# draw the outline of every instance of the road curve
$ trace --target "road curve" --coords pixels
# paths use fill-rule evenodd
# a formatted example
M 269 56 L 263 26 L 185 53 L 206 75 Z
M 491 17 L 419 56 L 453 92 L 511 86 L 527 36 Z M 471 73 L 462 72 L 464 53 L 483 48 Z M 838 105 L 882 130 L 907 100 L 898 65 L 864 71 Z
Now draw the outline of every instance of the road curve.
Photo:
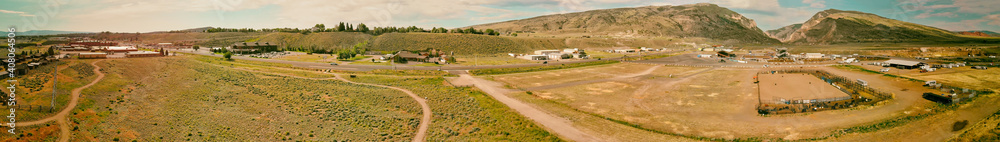
M 405 93 L 416 101 L 421 106 L 422 112 L 422 116 L 417 132 L 414 136 L 412 141 L 417 142 L 421 142 L 425 141 L 426 135 L 429 128 L 429 124 L 431 120 L 432 112 L 429 106 L 424 98 L 422 98 L 411 91 L 406 89 L 395 87 L 383 85 L 365 83 L 361 83 L 355 82 L 342 78 L 340 74 L 329 73 L 334 75 L 334 78 L 311 78 L 292 75 L 281 74 L 273 73 L 268 73 L 257 71 L 237 68 L 237 70 L 241 70 L 251 72 L 270 74 L 290 77 L 294 78 L 316 80 L 337 80 L 349 83 L 355 84 L 372 86 L 388 88 L 401 91 Z M 223 66 L 217 65 L 211 64 L 219 67 L 225 67 Z
M 405 93 L 415 100 L 419 103 L 422 109 L 422 115 L 423 113 L 422 119 L 419 125 L 417 134 L 414 136 L 413 141 L 417 142 L 421 142 L 425 141 L 426 133 L 428 129 L 431 118 L 432 113 L 429 106 L 424 98 L 422 98 L 409 90 L 396 87 L 375 84 L 361 83 L 355 82 L 342 78 L 340 74 L 334 74 L 338 80 L 350 83 L 364 85 L 381 87 L 393 89 L 401 91 Z
M 500 87 L 499 83 L 473 77 L 467 74 L 460 74 L 460 78 L 471 80 L 474 85 L 494 98 L 523 115 L 531 119 L 545 127 L 550 131 L 572 141 L 583 142 L 602 141 L 602 140 L 580 130 L 573 126 L 569 120 L 547 113 L 530 105 L 505 95 L 505 94 L 513 91 L 506 89 Z
M 69 112 L 73 110 L 77 106 L 80 95 L 82 90 L 90 87 L 100 81 L 105 77 L 104 73 L 100 72 L 101 68 L 95 64 L 103 60 L 98 60 L 89 64 L 94 67 L 93 71 L 98 75 L 92 82 L 83 86 L 73 89 L 71 95 L 71 99 L 69 103 L 65 108 L 55 115 L 50 117 L 38 120 L 26 122 L 15 122 L 16 126 L 29 126 L 34 125 L 43 124 L 47 122 L 55 120 L 59 124 L 61 131 L 59 141 L 64 142 L 69 141 L 69 137 L 70 133 L 69 129 L 68 124 L 65 119 Z

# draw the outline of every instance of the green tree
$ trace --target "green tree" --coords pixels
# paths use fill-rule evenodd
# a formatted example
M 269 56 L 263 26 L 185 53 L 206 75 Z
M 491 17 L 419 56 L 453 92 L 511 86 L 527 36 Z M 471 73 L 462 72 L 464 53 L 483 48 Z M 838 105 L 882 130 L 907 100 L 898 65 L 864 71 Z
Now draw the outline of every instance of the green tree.
M 492 29 L 487 29 L 485 33 L 489 35 L 498 35 L 500 34 L 496 33 L 496 31 Z
M 223 55 L 226 60 L 232 60 L 231 58 L 233 54 L 232 52 L 225 52 L 224 55 Z
M 192 48 L 197 51 L 198 50 L 201 48 L 197 45 L 194 45 Z
M 357 31 L 361 32 L 366 33 L 370 30 L 369 29 L 365 24 L 361 23 L 358 25 L 358 29 Z
M 338 26 L 336 28 L 338 32 L 341 32 L 346 31 L 345 23 L 344 22 L 340 22 Z

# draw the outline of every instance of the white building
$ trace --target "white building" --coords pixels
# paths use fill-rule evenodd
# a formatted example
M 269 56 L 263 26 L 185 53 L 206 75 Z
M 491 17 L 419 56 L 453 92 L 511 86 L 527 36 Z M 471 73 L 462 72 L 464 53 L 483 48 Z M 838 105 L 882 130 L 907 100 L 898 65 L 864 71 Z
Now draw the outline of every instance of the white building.
M 560 50 L 537 50 L 533 53 L 536 55 L 540 55 L 555 54 L 560 53 Z
M 805 58 L 811 58 L 809 59 L 816 58 L 823 58 L 824 54 L 818 53 L 806 53 L 805 56 Z

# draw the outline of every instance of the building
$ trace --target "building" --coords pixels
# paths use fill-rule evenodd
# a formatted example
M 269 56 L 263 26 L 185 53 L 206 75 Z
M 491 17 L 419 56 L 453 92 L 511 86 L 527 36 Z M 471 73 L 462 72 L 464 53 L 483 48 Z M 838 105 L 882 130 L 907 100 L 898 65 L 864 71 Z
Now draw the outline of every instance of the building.
M 699 58 L 710 58 L 714 55 L 708 54 L 700 54 L 696 56 Z
M 134 47 L 130 46 L 110 46 L 112 47 L 107 47 L 103 48 L 103 51 L 108 52 L 129 52 L 138 51 L 138 49 Z
M 823 58 L 824 56 L 824 54 L 818 53 L 806 53 L 805 56 L 805 58 L 814 59 L 819 58 Z
M 540 55 L 557 54 L 561 52 L 558 50 L 537 50 L 533 53 L 536 55 Z
M 925 63 L 917 61 L 902 60 L 896 59 L 891 59 L 887 61 L 885 61 L 885 64 L 888 64 L 889 66 L 898 68 L 903 69 L 912 69 L 921 68 L 919 67 L 925 65 Z
M 80 41 L 70 42 L 69 45 L 80 45 L 89 47 L 96 46 L 117 46 L 118 44 L 119 43 L 111 42 L 102 41 L 92 40 L 83 40 L 85 41 Z
M 520 58 L 530 60 L 548 60 L 548 56 L 546 55 L 523 55 L 525 56 L 521 56 Z
M 94 59 L 107 58 L 107 53 L 79 53 L 78 58 L 81 59 Z
M 427 56 L 424 56 L 407 51 L 401 51 L 399 52 L 398 52 L 396 56 L 397 56 L 408 61 L 413 61 L 424 62 L 427 60 Z
M 147 51 L 132 51 L 134 52 L 129 52 L 125 53 L 127 58 L 142 57 L 159 57 L 164 55 L 159 52 Z
M 259 43 L 261 42 L 254 42 L 250 43 L 246 42 L 242 42 L 238 43 L 234 43 L 230 48 L 229 51 L 240 53 L 255 53 L 264 52 L 277 51 L 277 49 L 278 45 L 274 44 L 270 44 L 269 42 Z
M 577 48 L 573 48 L 575 49 L 564 49 L 562 52 L 562 53 L 567 54 L 571 54 L 579 52 L 579 49 Z

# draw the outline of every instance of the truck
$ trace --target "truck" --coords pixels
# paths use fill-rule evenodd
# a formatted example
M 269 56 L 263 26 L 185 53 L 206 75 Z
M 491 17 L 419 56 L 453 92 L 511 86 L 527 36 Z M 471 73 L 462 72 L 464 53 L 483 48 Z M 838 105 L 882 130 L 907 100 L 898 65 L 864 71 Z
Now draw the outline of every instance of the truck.
M 942 95 L 938 95 L 934 93 L 930 93 L 928 92 L 923 94 L 923 98 L 928 100 L 931 101 L 943 104 L 950 104 L 952 103 L 952 99 L 948 97 Z

